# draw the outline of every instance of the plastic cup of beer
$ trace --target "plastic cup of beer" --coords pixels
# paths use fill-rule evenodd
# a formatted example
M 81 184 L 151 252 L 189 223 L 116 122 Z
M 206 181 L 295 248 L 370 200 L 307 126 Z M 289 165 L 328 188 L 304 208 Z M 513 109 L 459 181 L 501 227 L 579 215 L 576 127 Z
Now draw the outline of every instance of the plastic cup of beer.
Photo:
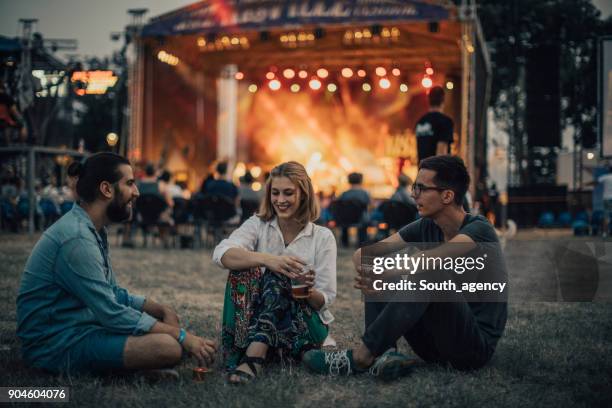
M 192 371 L 193 371 L 193 381 L 196 382 L 203 382 L 211 371 L 211 370 L 206 367 L 194 367 Z
M 292 295 L 294 299 L 301 300 L 308 298 L 310 294 L 310 289 L 308 285 L 301 279 L 292 279 L 291 283 Z M 302 270 L 301 275 L 303 275 L 314 268 L 314 266 L 310 264 L 303 266 Z

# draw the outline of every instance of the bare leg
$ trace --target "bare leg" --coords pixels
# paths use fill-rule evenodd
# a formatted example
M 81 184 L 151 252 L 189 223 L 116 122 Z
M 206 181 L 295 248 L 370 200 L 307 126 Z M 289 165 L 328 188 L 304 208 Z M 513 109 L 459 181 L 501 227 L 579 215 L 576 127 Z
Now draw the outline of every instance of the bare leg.
M 180 362 L 182 355 L 182 349 L 177 340 L 168 334 L 158 333 L 154 333 L 141 336 L 129 336 L 125 344 L 123 361 L 126 369 L 156 369 L 173 367 Z

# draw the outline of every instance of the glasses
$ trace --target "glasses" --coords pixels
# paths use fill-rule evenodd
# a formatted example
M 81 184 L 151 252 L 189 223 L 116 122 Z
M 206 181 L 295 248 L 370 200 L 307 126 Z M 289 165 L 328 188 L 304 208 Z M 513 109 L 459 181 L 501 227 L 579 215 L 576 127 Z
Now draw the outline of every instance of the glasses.
M 425 191 L 431 190 L 442 191 L 449 189 L 447 188 L 440 187 L 434 186 L 427 186 L 420 183 L 415 183 L 413 186 L 413 195 L 416 197 L 420 196 L 421 193 Z

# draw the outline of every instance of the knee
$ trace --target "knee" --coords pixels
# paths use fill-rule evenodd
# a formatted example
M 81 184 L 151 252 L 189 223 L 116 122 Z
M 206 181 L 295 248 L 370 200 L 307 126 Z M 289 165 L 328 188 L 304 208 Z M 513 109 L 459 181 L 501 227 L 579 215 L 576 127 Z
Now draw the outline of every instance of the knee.
M 172 366 L 177 364 L 180 362 L 182 355 L 182 348 L 178 341 L 171 336 L 167 334 L 159 334 L 156 344 L 155 348 L 157 351 L 158 356 L 162 364 Z

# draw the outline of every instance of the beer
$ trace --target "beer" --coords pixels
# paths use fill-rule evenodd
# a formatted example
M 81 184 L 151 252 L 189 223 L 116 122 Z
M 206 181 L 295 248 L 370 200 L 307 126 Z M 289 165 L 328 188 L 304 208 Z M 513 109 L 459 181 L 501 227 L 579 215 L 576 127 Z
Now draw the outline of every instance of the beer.
M 292 294 L 293 298 L 298 299 L 304 299 L 308 298 L 309 294 L 309 289 L 308 285 L 302 283 L 297 281 L 293 281 L 295 282 L 292 282 Z
M 206 375 L 212 371 L 205 367 L 194 367 L 193 370 L 193 381 L 197 382 L 201 382 L 205 380 L 206 376 Z

